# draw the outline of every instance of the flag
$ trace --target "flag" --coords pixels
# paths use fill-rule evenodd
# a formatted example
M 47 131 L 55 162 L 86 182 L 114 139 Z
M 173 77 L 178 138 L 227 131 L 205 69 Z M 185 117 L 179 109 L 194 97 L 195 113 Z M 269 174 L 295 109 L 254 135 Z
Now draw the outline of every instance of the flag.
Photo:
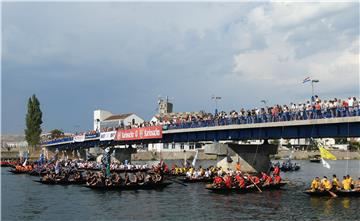
M 306 77 L 303 81 L 303 83 L 305 83 L 311 81 L 311 78 L 310 77 Z
M 329 163 L 327 162 L 322 158 L 321 159 L 322 163 L 325 168 L 330 169 L 331 168 Z
M 192 162 L 192 166 L 195 167 L 195 165 L 198 155 L 198 150 L 196 150 L 196 153 L 194 158 Z
M 331 153 L 323 147 L 319 146 L 320 154 L 321 154 L 321 158 L 333 160 L 336 160 L 336 157 Z
M 24 166 L 25 167 L 27 163 L 27 159 L 26 158 L 22 166 Z

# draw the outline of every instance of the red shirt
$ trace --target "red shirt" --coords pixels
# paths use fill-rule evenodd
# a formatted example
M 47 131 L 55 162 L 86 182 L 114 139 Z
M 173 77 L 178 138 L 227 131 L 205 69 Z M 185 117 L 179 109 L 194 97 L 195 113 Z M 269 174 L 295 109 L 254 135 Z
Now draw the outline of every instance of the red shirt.
M 280 170 L 278 166 L 277 165 L 274 169 L 273 175 L 274 174 L 275 175 L 279 175 Z
M 223 182 L 223 179 L 222 178 L 217 176 L 217 177 L 214 178 L 214 182 L 215 184 L 219 184 Z
M 281 179 L 281 177 L 277 175 L 276 177 L 275 175 L 275 181 L 276 183 L 280 183 Z
M 231 185 L 232 181 L 230 176 L 229 176 L 225 177 L 224 181 L 225 179 L 225 184 L 227 188 L 231 188 Z

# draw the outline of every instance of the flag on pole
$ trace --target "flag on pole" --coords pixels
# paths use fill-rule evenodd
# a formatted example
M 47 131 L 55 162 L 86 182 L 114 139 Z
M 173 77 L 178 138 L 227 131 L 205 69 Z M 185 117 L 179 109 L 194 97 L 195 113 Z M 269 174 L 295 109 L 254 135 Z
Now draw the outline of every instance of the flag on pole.
M 336 156 L 335 156 L 323 147 L 321 146 L 319 146 L 320 154 L 321 154 L 321 158 L 333 160 L 336 160 L 337 159 Z
M 198 155 L 198 150 L 196 150 L 196 153 L 194 158 L 192 162 L 192 166 L 195 167 L 195 165 Z
M 306 77 L 303 81 L 303 83 L 305 83 L 311 81 L 311 78 L 310 77 Z
M 330 169 L 331 168 L 329 163 L 327 162 L 322 158 L 321 159 L 322 163 L 325 168 Z

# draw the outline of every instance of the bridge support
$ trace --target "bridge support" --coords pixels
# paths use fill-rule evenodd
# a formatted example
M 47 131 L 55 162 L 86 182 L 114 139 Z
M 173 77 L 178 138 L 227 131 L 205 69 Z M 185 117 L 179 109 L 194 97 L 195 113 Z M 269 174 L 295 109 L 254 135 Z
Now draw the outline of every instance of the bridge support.
M 125 160 L 127 160 L 129 164 L 131 161 L 131 154 L 136 153 L 138 149 L 129 147 L 130 148 L 116 148 L 114 149 L 115 153 L 114 155 L 115 159 L 119 161 L 120 162 L 124 163 Z
M 229 168 L 234 170 L 237 162 L 240 162 L 242 172 L 251 172 L 251 173 L 264 171 L 267 172 L 270 167 L 270 154 L 277 154 L 277 146 L 265 143 L 260 145 L 248 145 L 231 143 L 223 144 L 215 143 L 210 145 L 205 146 L 205 153 L 210 154 L 216 154 L 218 157 L 218 161 L 217 166 L 221 166 L 225 170 Z

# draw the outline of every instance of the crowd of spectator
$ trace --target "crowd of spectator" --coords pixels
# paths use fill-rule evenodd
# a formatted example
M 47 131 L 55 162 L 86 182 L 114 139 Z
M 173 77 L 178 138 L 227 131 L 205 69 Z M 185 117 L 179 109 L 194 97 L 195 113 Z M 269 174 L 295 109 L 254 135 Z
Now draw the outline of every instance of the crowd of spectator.
M 100 132 L 113 131 L 119 129 L 127 129 L 154 126 L 162 126 L 164 130 L 172 129 L 191 128 L 237 124 L 248 124 L 274 122 L 301 120 L 317 119 L 343 117 L 360 116 L 359 102 L 356 97 L 349 97 L 346 99 L 340 99 L 336 98 L 328 100 L 322 99 L 316 95 L 309 101 L 283 105 L 265 106 L 261 108 L 246 109 L 242 108 L 238 111 L 233 110 L 229 112 L 221 111 L 217 111 L 213 114 L 202 111 L 198 112 L 188 113 L 160 115 L 156 116 L 156 121 L 143 122 L 138 124 L 122 125 L 117 127 L 103 128 L 99 131 L 94 131 L 94 130 L 83 133 L 84 135 L 93 134 L 99 134 Z

